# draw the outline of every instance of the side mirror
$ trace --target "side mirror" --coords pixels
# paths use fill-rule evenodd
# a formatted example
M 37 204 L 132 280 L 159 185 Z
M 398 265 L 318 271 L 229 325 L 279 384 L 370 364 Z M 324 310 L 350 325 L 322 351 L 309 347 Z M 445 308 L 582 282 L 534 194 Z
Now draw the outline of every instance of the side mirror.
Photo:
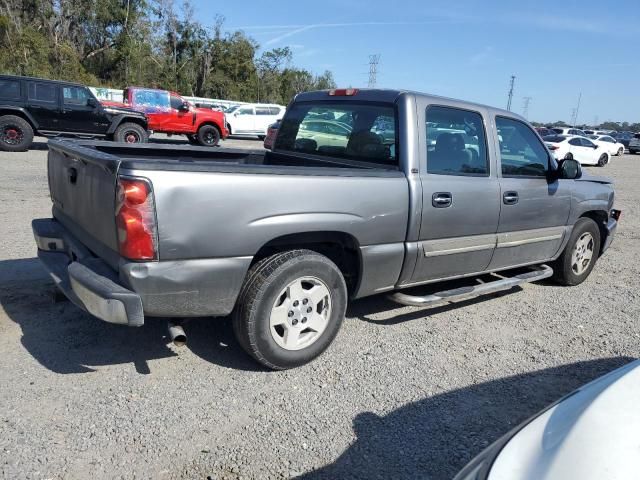
M 180 111 L 185 112 L 189 111 L 189 104 L 187 103 L 182 103 L 180 107 L 179 108 Z
M 581 177 L 582 173 L 581 166 L 579 162 L 573 159 L 564 159 L 559 162 L 558 175 L 559 179 L 577 179 Z
M 595 149 L 599 148 L 598 147 L 598 145 L 597 144 L 593 144 L 592 148 Z
M 99 103 L 96 99 L 92 98 L 88 98 L 87 101 L 87 106 L 94 108 L 97 108 L 99 104 Z

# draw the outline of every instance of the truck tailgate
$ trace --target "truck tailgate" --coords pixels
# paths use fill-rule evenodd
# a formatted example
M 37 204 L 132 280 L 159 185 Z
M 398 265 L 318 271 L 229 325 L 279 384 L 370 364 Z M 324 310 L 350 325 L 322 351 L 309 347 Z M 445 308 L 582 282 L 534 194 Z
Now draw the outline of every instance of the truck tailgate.
M 86 246 L 113 266 L 117 267 L 117 253 L 118 247 L 115 214 L 115 194 L 117 174 L 120 162 L 117 157 L 64 140 L 51 140 L 49 144 L 48 165 L 48 176 L 50 193 L 53 203 L 53 216 L 83 242 Z

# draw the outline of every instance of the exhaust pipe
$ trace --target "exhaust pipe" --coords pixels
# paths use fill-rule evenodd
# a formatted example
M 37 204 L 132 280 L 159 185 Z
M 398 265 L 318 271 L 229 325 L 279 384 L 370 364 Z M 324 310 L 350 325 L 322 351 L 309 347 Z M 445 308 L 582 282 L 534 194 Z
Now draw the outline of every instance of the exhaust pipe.
M 185 332 L 181 324 L 181 321 L 168 321 L 168 327 L 169 335 L 173 344 L 178 347 L 183 346 L 187 343 L 187 337 Z

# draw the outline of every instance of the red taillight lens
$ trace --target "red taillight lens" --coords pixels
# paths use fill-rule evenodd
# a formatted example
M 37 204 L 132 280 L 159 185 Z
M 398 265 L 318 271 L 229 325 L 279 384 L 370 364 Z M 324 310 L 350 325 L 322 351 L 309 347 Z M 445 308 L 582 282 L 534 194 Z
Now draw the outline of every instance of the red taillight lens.
M 334 89 L 329 91 L 328 94 L 331 96 L 353 96 L 357 94 L 358 93 L 358 89 L 350 88 L 346 88 L 348 89 Z
M 559 147 L 554 145 L 550 145 L 548 146 L 549 150 L 553 151 L 558 149 Z
M 143 179 L 119 178 L 117 186 L 116 211 L 116 221 L 119 251 L 122 256 L 134 260 L 157 260 L 157 233 L 155 217 L 155 209 L 152 191 L 149 182 Z

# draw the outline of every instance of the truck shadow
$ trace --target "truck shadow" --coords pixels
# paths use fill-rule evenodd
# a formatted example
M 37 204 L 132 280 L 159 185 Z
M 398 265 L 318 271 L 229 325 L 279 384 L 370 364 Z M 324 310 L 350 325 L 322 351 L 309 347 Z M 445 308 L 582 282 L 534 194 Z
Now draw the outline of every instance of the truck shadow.
M 579 362 L 513 376 L 478 384 L 426 398 L 402 407 L 384 416 L 369 412 L 359 414 L 352 423 L 356 441 L 331 464 L 299 476 L 297 480 L 362 479 L 381 479 L 392 478 L 396 480 L 433 479 L 450 479 L 467 463 L 487 446 L 507 432 L 551 403 L 586 383 L 633 360 L 627 356 Z
M 167 319 L 154 318 L 148 319 L 143 327 L 134 328 L 106 323 L 84 312 L 67 300 L 54 303 L 53 294 L 56 290 L 36 258 L 0 261 L 0 304 L 7 317 L 20 326 L 22 333 L 20 340 L 25 349 L 43 366 L 56 373 L 64 374 L 93 372 L 97 366 L 132 363 L 139 374 L 151 374 L 147 361 L 177 356 L 175 347 L 170 347 L 167 329 Z M 223 319 L 204 318 L 190 321 L 185 328 L 190 338 L 187 348 L 207 361 L 232 369 L 253 370 L 259 369 L 236 343 L 229 322 Z

